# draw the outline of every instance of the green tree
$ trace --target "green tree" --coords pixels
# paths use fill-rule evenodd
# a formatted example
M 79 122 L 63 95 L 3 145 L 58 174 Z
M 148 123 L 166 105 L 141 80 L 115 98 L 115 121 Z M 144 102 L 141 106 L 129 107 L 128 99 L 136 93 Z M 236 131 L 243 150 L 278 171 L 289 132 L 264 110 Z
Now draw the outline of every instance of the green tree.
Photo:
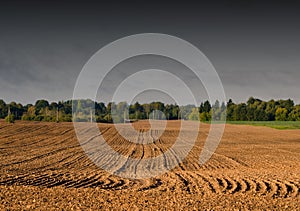
M 13 114 L 11 114 L 10 107 L 8 109 L 8 114 L 5 119 L 6 122 L 9 123 L 14 123 L 15 122 L 15 118 Z
M 275 114 L 277 107 L 276 103 L 273 99 L 269 101 L 268 100 L 267 104 L 265 112 L 266 112 L 267 120 L 270 121 L 274 121 L 275 119 Z
M 36 116 L 36 111 L 35 106 L 31 105 L 30 107 L 30 104 L 27 110 L 27 112 L 23 113 L 22 118 L 22 120 L 26 120 L 31 121 L 29 120 L 34 120 Z
M 275 113 L 275 120 L 278 121 L 285 121 L 287 120 L 288 110 L 286 108 L 282 108 L 281 107 L 277 108 L 277 109 Z
M 189 120 L 198 121 L 200 120 L 200 114 L 198 109 L 197 108 L 193 108 L 191 113 L 189 114 L 188 118 Z
M 233 121 L 233 114 L 235 105 L 232 100 L 233 99 L 229 99 L 229 101 L 227 103 L 227 113 L 226 111 L 227 116 L 227 120 L 232 121 Z
M 5 119 L 6 122 L 9 123 L 14 123 L 15 122 L 15 118 L 13 114 L 8 114 L 8 115 Z
M 182 120 L 183 119 L 188 120 L 189 118 L 190 113 L 192 113 L 193 109 L 196 108 L 195 105 L 188 105 L 184 106 L 180 106 L 180 111 Z M 200 109 L 199 110 L 200 112 Z
M 241 104 L 235 105 L 233 109 L 232 118 L 233 121 L 243 121 L 247 120 L 247 109 L 246 104 L 242 103 Z
M 7 115 L 7 106 L 5 102 L 3 101 L 5 100 L 0 99 L 0 117 L 1 119 L 6 117 Z
M 203 112 L 205 112 L 209 113 L 210 112 L 212 107 L 209 101 L 205 101 L 203 107 Z
M 300 105 L 296 105 L 298 106 L 295 106 L 291 112 L 289 113 L 288 120 L 293 121 L 300 121 Z
M 218 100 L 217 99 L 214 105 L 213 104 L 211 111 L 213 120 L 219 121 L 220 119 L 221 121 L 221 117 L 222 111 L 220 107 L 220 104 Z
M 41 99 L 43 100 L 37 100 L 35 104 L 36 114 L 37 115 L 39 115 L 41 110 L 44 108 L 48 107 L 49 106 L 49 102 L 47 100 Z
M 149 114 L 151 113 L 151 109 L 150 104 L 143 104 L 142 107 L 143 107 L 144 115 L 146 119 L 149 119 Z
M 293 108 L 294 106 L 294 102 L 290 99 L 286 100 L 279 100 L 279 104 L 281 108 L 286 108 L 289 113 Z
M 200 115 L 200 121 L 205 122 L 211 121 L 211 112 L 207 113 L 209 112 L 202 112 Z

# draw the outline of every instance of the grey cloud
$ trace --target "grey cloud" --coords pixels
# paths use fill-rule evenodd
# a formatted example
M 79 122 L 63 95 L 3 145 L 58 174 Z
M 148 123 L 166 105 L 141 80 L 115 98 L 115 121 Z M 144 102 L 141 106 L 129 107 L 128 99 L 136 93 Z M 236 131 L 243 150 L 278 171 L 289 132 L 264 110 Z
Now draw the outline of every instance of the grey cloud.
M 23 103 L 32 103 L 39 98 L 45 98 L 51 100 L 63 100 L 71 98 L 76 79 L 85 62 L 98 50 L 106 44 L 124 36 L 138 33 L 153 32 L 164 33 L 174 35 L 191 42 L 206 54 L 216 68 L 224 85 L 227 97 L 239 101 L 244 101 L 250 96 L 260 97 L 264 99 L 277 98 L 292 98 L 300 103 L 299 95 L 300 63 L 300 6 L 296 3 L 262 3 L 258 1 L 250 1 L 246 4 L 226 1 L 217 5 L 200 3 L 183 3 L 178 6 L 175 2 L 169 3 L 121 3 L 117 4 L 101 3 L 70 3 L 52 4 L 48 2 L 26 4 L 21 6 L 8 2 L 2 4 L 0 10 L 0 97 L 7 101 L 19 101 Z M 190 74 L 183 76 L 192 84 L 199 87 L 199 94 L 203 88 Z

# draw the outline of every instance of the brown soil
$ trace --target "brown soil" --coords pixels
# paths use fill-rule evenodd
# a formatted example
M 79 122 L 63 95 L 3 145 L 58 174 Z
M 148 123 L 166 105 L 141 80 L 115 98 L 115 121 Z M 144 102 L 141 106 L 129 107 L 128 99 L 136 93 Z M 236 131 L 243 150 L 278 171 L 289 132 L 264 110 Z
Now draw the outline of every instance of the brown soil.
M 72 123 L 54 123 L 20 122 L 14 124 L 0 123 L 0 209 L 15 209 L 19 210 L 30 209 L 77 209 L 154 210 L 160 209 L 185 210 L 201 209 L 214 210 L 258 210 L 262 209 L 277 210 L 300 210 L 300 130 L 279 130 L 263 127 L 232 125 L 227 125 L 221 143 L 211 159 L 204 166 L 200 166 L 198 161 L 201 150 L 209 131 L 209 125 L 202 124 L 196 144 L 185 160 L 176 168 L 160 176 L 150 179 L 126 179 L 111 175 L 95 166 L 84 153 L 76 138 Z M 179 130 L 179 121 L 169 121 L 166 131 L 158 141 L 152 144 L 134 144 L 121 138 L 111 125 L 99 124 L 100 129 L 112 148 L 127 156 L 138 158 L 154 157 L 170 148 L 174 142 Z M 149 130 L 149 124 L 145 122 L 135 122 L 133 128 L 143 131 Z

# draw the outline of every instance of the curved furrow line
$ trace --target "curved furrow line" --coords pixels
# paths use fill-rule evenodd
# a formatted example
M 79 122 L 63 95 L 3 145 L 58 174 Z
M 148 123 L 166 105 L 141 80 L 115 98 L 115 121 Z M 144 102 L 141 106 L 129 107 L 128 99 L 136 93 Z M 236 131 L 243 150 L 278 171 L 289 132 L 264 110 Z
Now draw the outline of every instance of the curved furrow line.
M 101 188 L 101 186 L 105 183 L 103 181 L 99 180 L 94 180 L 96 181 L 92 181 L 89 185 L 83 186 L 86 188 Z
M 285 181 L 285 182 L 278 180 L 272 180 L 273 184 L 275 184 L 277 188 L 277 193 L 276 191 L 273 195 L 273 197 L 278 197 L 280 196 L 284 198 L 291 197 L 296 197 L 297 193 L 299 189 L 293 184 Z
M 1 143 L 2 141 L 1 145 L 2 147 L 8 145 L 10 145 L 16 142 L 20 141 L 21 140 L 17 137 L 19 136 L 8 135 L 5 137 L 0 137 Z M 23 134 L 23 131 L 19 132 Z M 6 140 L 8 142 L 3 142 Z M 5 149 L 5 148 L 6 147 L 2 148 Z
M 129 149 L 127 150 L 131 150 L 131 154 L 127 157 L 127 159 L 123 165 L 118 169 L 115 172 L 116 175 L 121 175 L 119 174 L 125 170 L 123 169 L 131 168 L 134 166 L 130 165 L 131 163 L 131 161 L 130 161 L 134 154 L 136 153 L 137 145 L 131 145 L 133 146 Z M 131 171 L 132 173 L 132 168 Z
M 89 137 L 86 139 L 85 140 L 83 143 L 81 139 L 81 142 L 78 143 L 78 146 L 84 147 L 89 145 L 94 139 L 102 135 L 98 134 L 96 135 L 92 136 L 94 137 Z
M 104 184 L 104 189 L 113 188 L 120 188 L 120 184 L 122 183 L 123 185 L 123 182 L 110 180 L 105 184 L 101 181 L 99 181 L 100 176 L 96 175 L 92 175 L 84 179 L 80 178 L 79 176 L 76 180 L 76 177 L 71 179 L 70 175 L 58 174 L 45 174 L 43 175 L 38 175 L 34 177 L 33 178 L 31 174 L 28 178 L 28 174 L 27 176 L 20 177 L 17 179 L 12 178 L 3 182 L 6 185 L 16 185 L 37 186 L 42 186 L 50 188 L 52 187 L 59 186 L 64 186 L 68 188 L 94 187 L 98 183 L 97 187 L 100 183 L 102 185 Z
M 284 198 L 287 198 L 291 196 L 292 197 L 293 197 L 293 193 L 297 193 L 297 190 L 296 192 L 292 184 L 290 184 L 287 182 L 285 182 L 284 185 L 285 185 L 286 193 L 284 196 Z
M 161 179 L 155 179 L 154 182 L 153 182 L 146 186 L 139 188 L 138 187 L 138 191 L 144 191 L 154 189 L 159 188 L 163 183 Z
M 216 169 L 233 169 L 240 168 L 241 166 L 245 167 L 249 167 L 247 166 L 249 165 L 239 160 L 222 154 L 214 153 L 213 157 L 212 157 L 211 161 L 215 163 L 213 167 Z
M 266 189 L 266 193 L 264 194 L 268 195 L 273 192 L 275 191 L 273 190 L 278 191 L 274 189 L 277 189 L 273 186 L 271 185 L 273 184 L 271 184 L 267 181 L 264 180 L 263 182 L 267 188 Z
M 55 160 L 56 158 L 56 157 L 55 153 L 54 155 L 44 156 L 39 156 L 28 159 L 21 161 L 15 161 L 1 165 L 4 167 L 10 167 L 10 169 L 13 165 L 17 165 L 16 169 L 17 168 L 22 168 L 22 170 L 26 170 L 27 169 L 31 171 L 38 171 L 42 170 L 43 171 L 45 170 L 44 167 L 50 165 L 52 165 L 51 163 L 49 164 L 49 160 Z M 59 154 L 57 157 L 60 157 Z M 21 159 L 16 159 L 19 160 Z M 45 162 L 42 162 L 43 161 Z
M 227 184 L 226 191 L 227 192 L 233 194 L 237 192 L 239 189 L 240 191 L 240 186 L 236 183 L 237 182 L 229 177 L 225 177 L 224 179 Z
M 240 193 L 245 193 L 249 191 L 257 191 L 255 190 L 256 186 L 256 183 L 248 179 L 235 179 L 228 177 L 217 177 L 216 180 L 218 184 L 220 191 L 220 192 L 233 194 Z
M 12 138 L 16 137 L 18 138 L 21 133 L 22 135 L 22 141 L 25 139 L 29 139 L 33 137 L 38 137 L 42 135 L 46 135 L 48 134 L 44 132 L 46 131 L 47 132 L 52 130 L 53 131 L 58 129 L 55 127 L 51 127 L 47 129 L 47 126 L 43 125 L 41 126 L 27 127 L 23 127 L 20 129 L 16 127 L 17 128 L 12 128 L 13 133 L 11 134 L 9 134 L 5 137 L 0 137 L 0 139 L 8 138 Z M 4 144 L 11 144 L 15 142 L 16 141 L 12 141 Z
M 290 186 L 289 190 L 290 190 L 289 194 L 287 195 L 290 195 L 292 197 L 298 197 L 300 194 L 300 185 L 295 183 L 296 182 L 291 181 L 288 181 L 287 183 L 286 181 L 286 185 Z
M 72 162 L 74 160 L 74 156 L 79 154 L 80 155 L 82 154 L 79 152 L 75 152 L 74 154 L 72 153 L 71 155 L 61 158 L 61 159 L 54 162 L 51 162 L 47 164 L 37 167 L 31 167 L 30 170 L 34 172 L 44 172 L 50 170 L 66 169 L 66 167 L 64 165 L 65 161 L 70 160 L 72 160 L 68 162 Z M 48 157 L 47 160 L 49 159 Z M 54 160 L 53 158 L 52 160 Z M 65 153 L 64 154 L 65 156 Z
M 243 187 L 241 183 L 237 180 L 233 179 L 231 179 L 232 183 L 233 183 L 233 187 L 231 191 L 229 192 L 232 194 L 238 193 L 242 191 L 242 187 Z
M 286 190 L 283 190 L 283 188 L 280 183 L 272 181 L 268 181 L 270 186 L 271 186 L 271 190 L 270 193 L 273 198 L 278 197 L 280 197 L 282 191 L 283 192 Z
M 59 134 L 60 136 L 67 135 L 65 134 L 72 135 L 73 136 L 75 132 L 73 127 L 71 128 L 69 128 L 65 130 Z M 68 134 L 69 133 L 73 133 L 72 134 Z
M 68 157 L 64 159 L 63 158 L 64 162 L 61 162 L 60 165 L 62 166 L 56 168 L 61 169 L 59 168 L 65 169 L 71 167 L 74 163 L 78 163 L 79 161 L 82 162 L 80 161 L 85 159 L 83 158 L 87 158 L 86 155 L 80 152 L 76 152 L 77 154 L 77 156 L 76 156 L 73 154 Z M 68 161 L 65 160 L 69 160 L 68 159 L 70 158 L 70 160 Z
M 262 195 L 266 195 L 269 189 L 270 189 L 269 186 L 265 185 L 267 184 L 261 180 L 257 181 L 258 180 L 253 180 L 256 185 L 255 190 L 255 192 L 260 193 Z
M 166 145 L 164 143 L 166 139 L 166 143 L 168 143 L 167 138 L 162 137 L 158 139 L 157 138 L 157 143 L 160 143 L 158 144 L 155 143 L 156 146 L 160 148 L 161 153 L 163 153 L 164 161 L 165 159 L 164 163 L 165 167 L 167 170 L 171 170 L 171 166 L 178 166 L 181 170 L 185 170 L 185 167 L 180 160 L 173 149 L 166 147 L 162 147 Z M 168 139 L 172 141 L 172 138 L 170 138 Z M 170 161 L 174 163 L 172 165 L 170 162 Z
M 204 192 L 201 187 L 203 186 L 203 179 L 199 178 L 199 177 L 196 173 L 192 172 L 184 172 L 186 176 L 186 177 L 190 184 L 190 188 L 192 191 L 193 192 L 199 194 L 203 194 Z
M 69 137 L 62 139 L 60 138 L 62 137 L 57 137 L 54 139 L 49 139 L 49 137 L 43 138 L 37 137 L 35 137 L 30 140 L 34 140 L 32 142 L 24 144 L 17 145 L 13 146 L 15 145 L 5 147 L 5 149 L 11 149 L 22 148 L 22 149 L 21 153 L 26 154 L 28 150 L 32 156 L 32 149 L 36 149 L 39 154 L 41 153 L 41 151 L 37 149 L 41 148 L 43 149 L 47 147 L 54 146 L 58 146 L 58 147 L 62 144 L 64 144 L 70 140 L 74 139 L 72 138 L 74 137 Z M 69 142 L 74 144 L 74 142 L 73 141 Z M 59 142 L 59 145 L 56 143 Z M 46 151 L 47 151 L 47 149 L 43 150 Z M 24 142 L 23 140 L 22 142 Z M 53 149 L 52 147 L 51 149 Z M 32 147 L 33 146 L 35 147 Z
M 232 190 L 233 186 L 232 182 L 230 181 L 226 178 L 224 178 L 224 179 L 226 186 L 225 192 L 227 192 L 231 190 Z
M 228 161 L 230 162 L 226 162 L 226 160 L 224 163 L 224 159 L 220 160 L 218 159 L 220 158 L 215 158 L 217 159 L 212 159 L 212 160 L 211 164 L 210 162 L 211 166 L 210 165 L 211 169 L 215 170 L 226 169 L 236 169 L 236 166 L 231 163 L 233 162 Z
M 124 190 L 130 188 L 131 188 L 130 181 L 127 179 L 122 179 L 118 177 L 110 176 L 106 177 L 105 179 L 101 179 L 102 176 L 99 177 L 101 178 L 97 178 L 99 179 L 92 182 L 86 186 L 84 187 L 99 187 L 100 189 L 109 190 Z
M 42 138 L 42 139 L 39 137 L 35 137 L 37 138 L 36 141 L 30 142 L 32 143 L 27 143 L 22 145 L 10 146 L 8 146 L 4 148 L 0 148 L 1 149 L 9 149 L 13 148 L 13 149 L 21 147 L 22 148 L 26 148 L 24 147 L 35 145 L 33 144 L 39 143 L 45 141 L 46 141 L 50 138 Z M 31 136 L 31 140 L 34 140 L 33 136 L 32 138 Z
M 113 131 L 106 135 L 105 136 L 104 138 L 108 145 L 114 149 L 112 150 L 114 150 L 119 153 L 123 155 L 124 156 L 128 156 L 128 155 L 132 156 L 132 154 L 130 150 L 129 150 L 134 144 L 127 140 L 121 136 L 119 135 L 117 131 L 113 130 Z
M 140 142 L 138 143 L 142 143 L 138 145 L 142 147 L 142 152 L 141 156 L 138 161 L 134 167 L 134 171 L 136 175 L 137 174 L 138 168 L 138 166 L 143 158 L 144 158 L 145 154 L 144 140 L 145 140 L 143 135 L 143 131 L 142 130 L 138 133 L 141 134 Z
M 116 180 L 114 185 L 110 187 L 112 188 L 109 189 L 114 190 L 123 190 L 127 189 L 131 187 L 130 185 L 130 181 L 127 179 L 120 179 L 120 178 Z
M 81 176 L 73 176 L 73 178 L 69 178 L 69 179 L 66 183 L 62 184 L 67 188 L 83 188 L 98 187 L 102 188 L 102 186 L 108 186 L 114 184 L 113 180 L 106 178 L 108 177 L 103 178 L 104 176 L 105 175 L 100 175 L 96 173 L 94 173 L 92 174 L 86 178 L 84 178 Z
M 26 175 L 15 176 L 11 176 L 7 178 L 6 178 L 2 181 L 0 181 L 0 184 L 3 185 L 12 185 L 20 183 L 20 181 L 22 181 L 30 174 L 24 174 Z
M 189 193 L 190 195 L 192 193 L 189 186 L 189 181 L 183 177 L 180 173 L 175 173 L 175 174 L 183 184 L 182 189 Z
M 111 128 L 107 126 L 98 126 L 100 133 L 103 135 Z
M 19 180 L 16 184 L 15 182 L 16 185 L 29 186 L 33 186 L 33 182 L 31 177 L 31 180 L 30 178 L 26 178 L 21 180 Z
M 184 163 L 185 167 L 188 171 L 198 171 L 201 167 L 199 163 L 199 154 L 195 153 L 194 153 L 193 149 L 185 159 L 183 163 Z
M 101 188 L 104 184 L 104 181 L 102 180 L 103 174 L 102 176 L 97 174 L 95 174 L 95 176 L 91 179 L 90 179 L 88 183 L 83 184 L 82 188 L 83 187 L 84 188 L 99 187 Z
M 210 175 L 208 177 L 208 181 L 211 185 L 215 191 L 214 193 L 220 193 L 220 189 L 219 188 L 218 183 L 214 176 Z
M 125 184 L 124 180 L 119 180 L 119 182 L 110 184 L 109 186 L 101 187 L 101 189 L 112 190 L 120 190 L 123 188 L 121 187 L 125 185 Z
M 95 175 L 91 175 L 85 178 L 81 178 L 83 179 L 79 178 L 77 181 L 73 181 L 73 184 L 68 186 L 69 187 L 77 188 L 84 187 L 88 185 L 96 180 L 98 181 L 99 178 L 97 174 L 93 174 Z
M 243 189 L 242 187 L 242 192 L 254 191 L 255 187 L 256 189 L 256 185 L 252 180 L 246 179 L 242 179 L 241 182 L 243 185 L 242 184 Z
M 10 124 L 0 124 L 0 135 L 3 133 L 6 133 L 7 130 L 4 128 L 10 127 Z M 3 132 L 3 131 L 4 131 L 5 132 Z
M 93 169 L 97 168 L 96 164 L 87 156 L 85 154 L 81 154 L 81 156 L 78 156 L 76 160 L 75 158 L 74 160 L 69 162 L 62 165 L 62 167 L 67 167 L 69 169 L 73 169 L 77 171 L 82 171 L 88 169 Z
M 144 135 L 143 130 L 140 130 L 138 140 L 141 144 L 132 144 L 126 140 L 124 143 L 123 147 L 126 147 L 126 154 L 130 153 L 127 160 L 123 165 L 123 166 L 119 168 L 120 169 L 116 171 L 117 174 L 122 172 L 123 169 L 130 168 L 132 173 L 133 171 L 135 174 L 136 175 L 140 175 L 138 174 L 139 172 L 137 171 L 144 171 L 143 166 L 139 166 L 140 163 L 145 156 L 147 152 L 145 152 L 145 147 L 143 143 L 145 142 L 145 138 Z M 151 162 L 149 162 L 148 167 L 150 167 L 150 169 L 154 169 L 155 167 L 155 165 L 159 165 L 159 164 Z M 132 164 L 131 159 L 134 157 L 136 159 L 136 163 L 135 160 Z M 118 150 L 119 152 L 121 151 L 123 155 L 124 153 L 124 151 Z M 144 173 L 142 172 L 141 172 L 142 174 Z
M 34 183 L 32 182 L 33 178 L 29 176 L 30 177 L 25 177 L 21 179 L 17 180 L 12 180 L 10 184 L 11 185 L 23 185 L 28 186 Z
M 6 147 L 6 149 L 13 148 L 13 149 L 18 148 L 22 148 L 22 153 L 25 153 L 25 151 L 32 151 L 32 149 L 37 149 L 41 148 L 45 151 L 47 151 L 46 147 L 48 147 L 55 146 L 60 147 L 61 144 L 66 144 L 69 140 L 73 140 L 75 138 L 71 136 L 72 137 L 67 137 L 62 139 L 62 137 L 49 138 L 49 137 L 44 138 L 36 137 L 36 141 L 33 141 L 33 142 L 21 145 L 12 146 Z M 69 142 L 73 144 L 74 144 L 74 141 Z M 31 146 L 35 145 L 34 146 L 34 147 Z M 38 151 L 39 153 L 41 152 L 39 151 Z M 32 140 L 34 140 L 33 138 Z M 59 146 L 58 144 L 59 142 Z M 52 147 L 51 149 L 53 149 Z
M 14 183 L 12 184 L 18 185 L 33 186 L 35 185 L 35 181 L 40 181 L 36 179 L 39 179 L 31 176 L 33 175 L 28 175 L 24 177 L 22 177 L 12 181 Z M 47 182 L 54 179 L 55 178 L 53 178 L 49 175 L 45 175 L 42 179 L 46 180 L 39 184 L 43 186 L 46 186 Z
M 38 141 L 39 145 L 35 146 L 36 149 L 45 148 L 45 152 L 46 151 L 50 149 L 53 149 L 54 147 L 58 147 L 62 145 L 63 144 L 64 146 L 73 148 L 76 147 L 80 147 L 80 144 L 75 141 L 74 137 L 65 137 L 67 138 L 59 137 L 54 138 L 50 139 L 49 138 L 44 141 L 48 141 L 44 144 L 43 145 L 40 141 L 39 143 Z
M 272 193 L 271 192 L 272 197 L 283 197 L 287 195 L 288 193 L 288 191 L 287 186 L 283 185 L 285 184 L 283 183 L 279 180 L 270 180 L 268 181 L 273 188 L 271 188 L 275 191 Z
M 24 134 L 22 134 L 22 140 L 27 139 L 29 139 L 34 136 L 35 137 L 43 136 L 47 136 L 51 135 L 52 136 L 56 136 L 61 135 L 61 133 L 65 131 L 65 130 L 70 131 L 74 129 L 72 128 L 65 129 L 64 127 L 41 126 L 39 129 L 35 130 L 36 126 L 34 126 L 34 129 L 30 128 L 30 132 L 30 133 L 23 138 Z M 34 133 L 31 132 L 32 130 Z
M 181 161 L 177 156 L 173 149 L 169 149 L 169 151 L 170 153 L 165 154 L 168 155 L 169 155 L 170 158 L 166 160 L 171 161 L 175 162 L 180 169 L 184 171 L 186 169 L 184 165 L 183 166 Z M 166 169 L 171 170 L 171 166 L 173 165 L 169 164 L 166 167 Z M 166 159 L 168 157 L 166 156 L 165 156 Z M 166 163 L 168 163 L 167 161 Z
M 109 129 L 105 131 L 106 132 L 101 134 L 101 136 L 103 136 L 103 138 L 107 143 L 109 145 L 113 145 L 113 144 L 115 140 L 113 139 L 118 137 L 119 138 L 122 136 L 119 136 L 118 131 L 111 129 Z
M 46 186 L 46 184 L 48 184 L 49 179 L 49 175 L 43 175 L 39 177 L 36 177 L 31 185 L 38 186 Z
M 217 170 L 222 168 L 223 167 L 219 167 L 223 165 L 220 165 L 220 162 L 216 161 L 218 160 L 212 159 L 208 162 L 207 169 L 212 170 Z
M 217 181 L 216 180 L 214 181 L 215 180 L 210 178 L 212 177 L 207 178 L 204 176 L 198 173 L 194 173 L 197 175 L 202 179 L 207 188 L 203 191 L 204 193 L 205 194 L 206 194 L 205 190 L 207 189 L 211 191 L 213 193 L 219 193 L 221 192 Z
M 218 166 L 215 161 L 216 160 L 211 159 L 213 160 L 211 160 L 207 163 L 206 168 L 208 170 L 217 170 L 217 166 Z
M 117 186 L 121 185 L 122 182 L 118 184 L 116 184 L 116 183 L 109 175 L 109 178 L 108 176 L 104 182 L 104 184 L 99 188 L 104 189 L 112 189 L 116 186 L 119 187 Z
M 77 124 L 79 123 L 73 123 L 76 124 L 76 133 L 77 133 L 81 135 L 85 134 L 89 134 L 89 132 L 95 132 L 95 128 L 93 126 L 92 127 L 90 123 L 84 123 L 80 125 Z M 100 130 L 99 131 L 100 133 Z
M 45 154 L 42 154 L 28 159 L 14 162 L 12 163 L 1 165 L 0 167 L 5 167 L 7 166 L 19 164 L 29 162 L 40 159 L 41 158 L 48 157 L 50 155 L 56 154 L 60 152 L 65 151 L 67 149 L 78 147 L 79 146 L 69 146 L 71 147 L 66 147 L 60 148 L 56 150 L 54 150 Z
M 62 185 L 67 188 L 71 188 L 74 187 L 75 183 L 76 185 L 79 177 L 75 175 L 72 175 L 72 178 L 69 174 L 65 180 L 66 182 Z
M 33 127 L 25 126 L 22 127 L 18 126 L 12 126 L 7 130 L 3 131 L 3 133 L 0 133 L 0 138 L 2 139 L 11 137 L 16 136 L 20 134 L 25 134 L 29 133 L 30 134 L 35 131 L 39 131 L 42 128 L 46 126 L 38 126 L 34 127 L 34 130 Z M 1 136 L 1 134 L 6 134 L 3 136 Z
M 222 178 L 216 178 L 217 181 L 220 188 L 221 193 L 222 192 L 225 192 L 226 188 L 227 190 L 227 185 L 226 181 Z
M 94 128 L 87 127 L 89 128 L 87 128 L 85 127 L 80 130 L 77 130 L 77 136 L 73 136 L 76 138 L 79 134 L 81 135 L 79 135 L 81 139 L 80 141 L 80 145 L 83 146 L 90 144 L 90 142 L 91 142 L 97 137 L 102 136 L 100 132 L 95 135 L 93 135 L 91 138 L 91 134 L 94 134 L 95 130 L 94 129 Z M 90 135 L 89 131 L 93 131 L 92 132 Z
M 51 177 L 47 174 L 43 175 L 41 175 L 37 177 L 32 178 L 30 181 L 31 182 L 25 182 L 29 185 L 36 186 L 46 186 L 48 185 L 50 180 L 52 180 L 48 177 Z
M 279 180 L 270 181 L 268 180 L 254 180 L 243 178 L 242 179 L 229 177 L 228 176 L 222 177 L 218 177 L 216 178 L 212 176 L 206 177 L 197 173 L 198 176 L 205 182 L 208 189 L 215 193 L 220 192 L 232 194 L 251 192 L 258 193 L 262 195 L 268 195 L 275 198 L 275 197 L 279 198 L 296 197 L 299 193 L 299 187 L 291 182 L 283 182 Z M 184 184 L 185 186 L 189 187 L 189 192 L 193 192 L 190 187 L 194 187 L 193 183 L 197 180 L 191 173 L 178 173 L 176 174 L 179 178 Z
M 13 133 L 17 131 L 15 130 L 19 127 L 17 126 L 12 127 L 14 126 L 10 124 L 7 125 L 7 126 L 0 130 L 0 139 L 3 139 L 9 137 L 9 136 L 15 134 Z M 4 136 L 1 135 L 5 134 L 4 135 Z M 22 132 L 21 130 L 20 132 Z
M 91 169 L 99 168 L 99 165 L 98 167 L 96 162 L 95 164 L 89 157 L 85 156 L 85 157 L 82 161 L 80 165 L 77 165 L 82 168 L 78 168 L 78 170 Z
M 106 187 L 110 185 L 111 184 L 113 184 L 113 182 L 110 178 L 109 179 L 110 175 L 105 175 L 106 176 L 102 179 L 103 183 L 103 186 L 102 184 L 101 189 L 104 185 Z
M 157 148 L 163 156 L 163 166 L 166 167 L 167 167 L 168 163 L 167 165 L 167 160 L 166 155 L 165 155 L 163 150 L 157 143 L 157 142 L 161 142 L 161 140 L 159 139 L 155 139 L 155 136 L 154 138 L 153 133 L 155 133 L 152 129 L 150 133 L 149 133 L 151 138 L 153 139 L 153 143 Z M 152 168 L 153 168 L 155 164 L 152 162 L 151 162 L 150 166 L 152 166 Z M 158 165 L 157 163 L 156 165 Z
M 63 178 L 63 174 L 57 174 L 59 175 L 55 175 L 55 177 L 50 177 L 49 182 L 47 183 L 45 183 L 47 188 L 55 187 L 63 185 L 63 184 L 67 181 L 61 178 Z
M 262 181 L 258 181 L 258 184 L 262 186 L 259 186 L 264 188 L 261 188 L 262 192 L 262 195 L 268 195 L 272 189 L 269 183 L 263 180 Z
M 239 166 L 249 167 L 250 166 L 246 163 L 242 161 L 232 157 L 226 156 L 225 155 L 223 156 L 230 160 L 234 162 Z

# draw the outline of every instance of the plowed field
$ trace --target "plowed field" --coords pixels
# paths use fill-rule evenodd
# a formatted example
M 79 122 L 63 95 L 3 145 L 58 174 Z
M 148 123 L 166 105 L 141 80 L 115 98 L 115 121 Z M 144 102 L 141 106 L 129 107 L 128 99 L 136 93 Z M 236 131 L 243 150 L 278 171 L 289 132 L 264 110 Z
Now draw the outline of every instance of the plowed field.
M 62 123 L 18 122 L 14 124 L 8 124 L 1 121 L 0 129 L 0 209 L 75 209 L 113 209 L 117 210 L 140 209 L 153 210 L 162 209 L 191 210 L 196 209 L 219 210 L 232 210 L 236 209 L 255 210 L 263 209 L 280 210 L 300 210 L 300 130 L 279 130 L 263 127 L 236 125 L 227 125 L 221 142 L 211 159 L 203 166 L 199 165 L 199 156 L 210 128 L 209 124 L 201 124 L 199 135 L 195 145 L 185 160 L 176 168 L 166 173 L 151 179 L 131 179 L 114 176 L 97 167 L 84 152 L 76 137 L 72 123 Z M 160 138 L 156 140 L 155 136 L 159 131 L 151 130 L 148 123 L 143 121 L 134 123 L 136 131 L 148 131 L 153 140 L 136 136 L 137 142 L 129 142 L 119 135 L 114 127 L 108 124 L 99 124 L 100 131 L 114 150 L 126 156 L 143 159 L 156 156 L 168 150 L 174 143 L 179 131 L 179 122 L 175 121 L 168 122 L 166 130 Z M 161 163 L 162 167 L 167 168 L 168 163 Z

